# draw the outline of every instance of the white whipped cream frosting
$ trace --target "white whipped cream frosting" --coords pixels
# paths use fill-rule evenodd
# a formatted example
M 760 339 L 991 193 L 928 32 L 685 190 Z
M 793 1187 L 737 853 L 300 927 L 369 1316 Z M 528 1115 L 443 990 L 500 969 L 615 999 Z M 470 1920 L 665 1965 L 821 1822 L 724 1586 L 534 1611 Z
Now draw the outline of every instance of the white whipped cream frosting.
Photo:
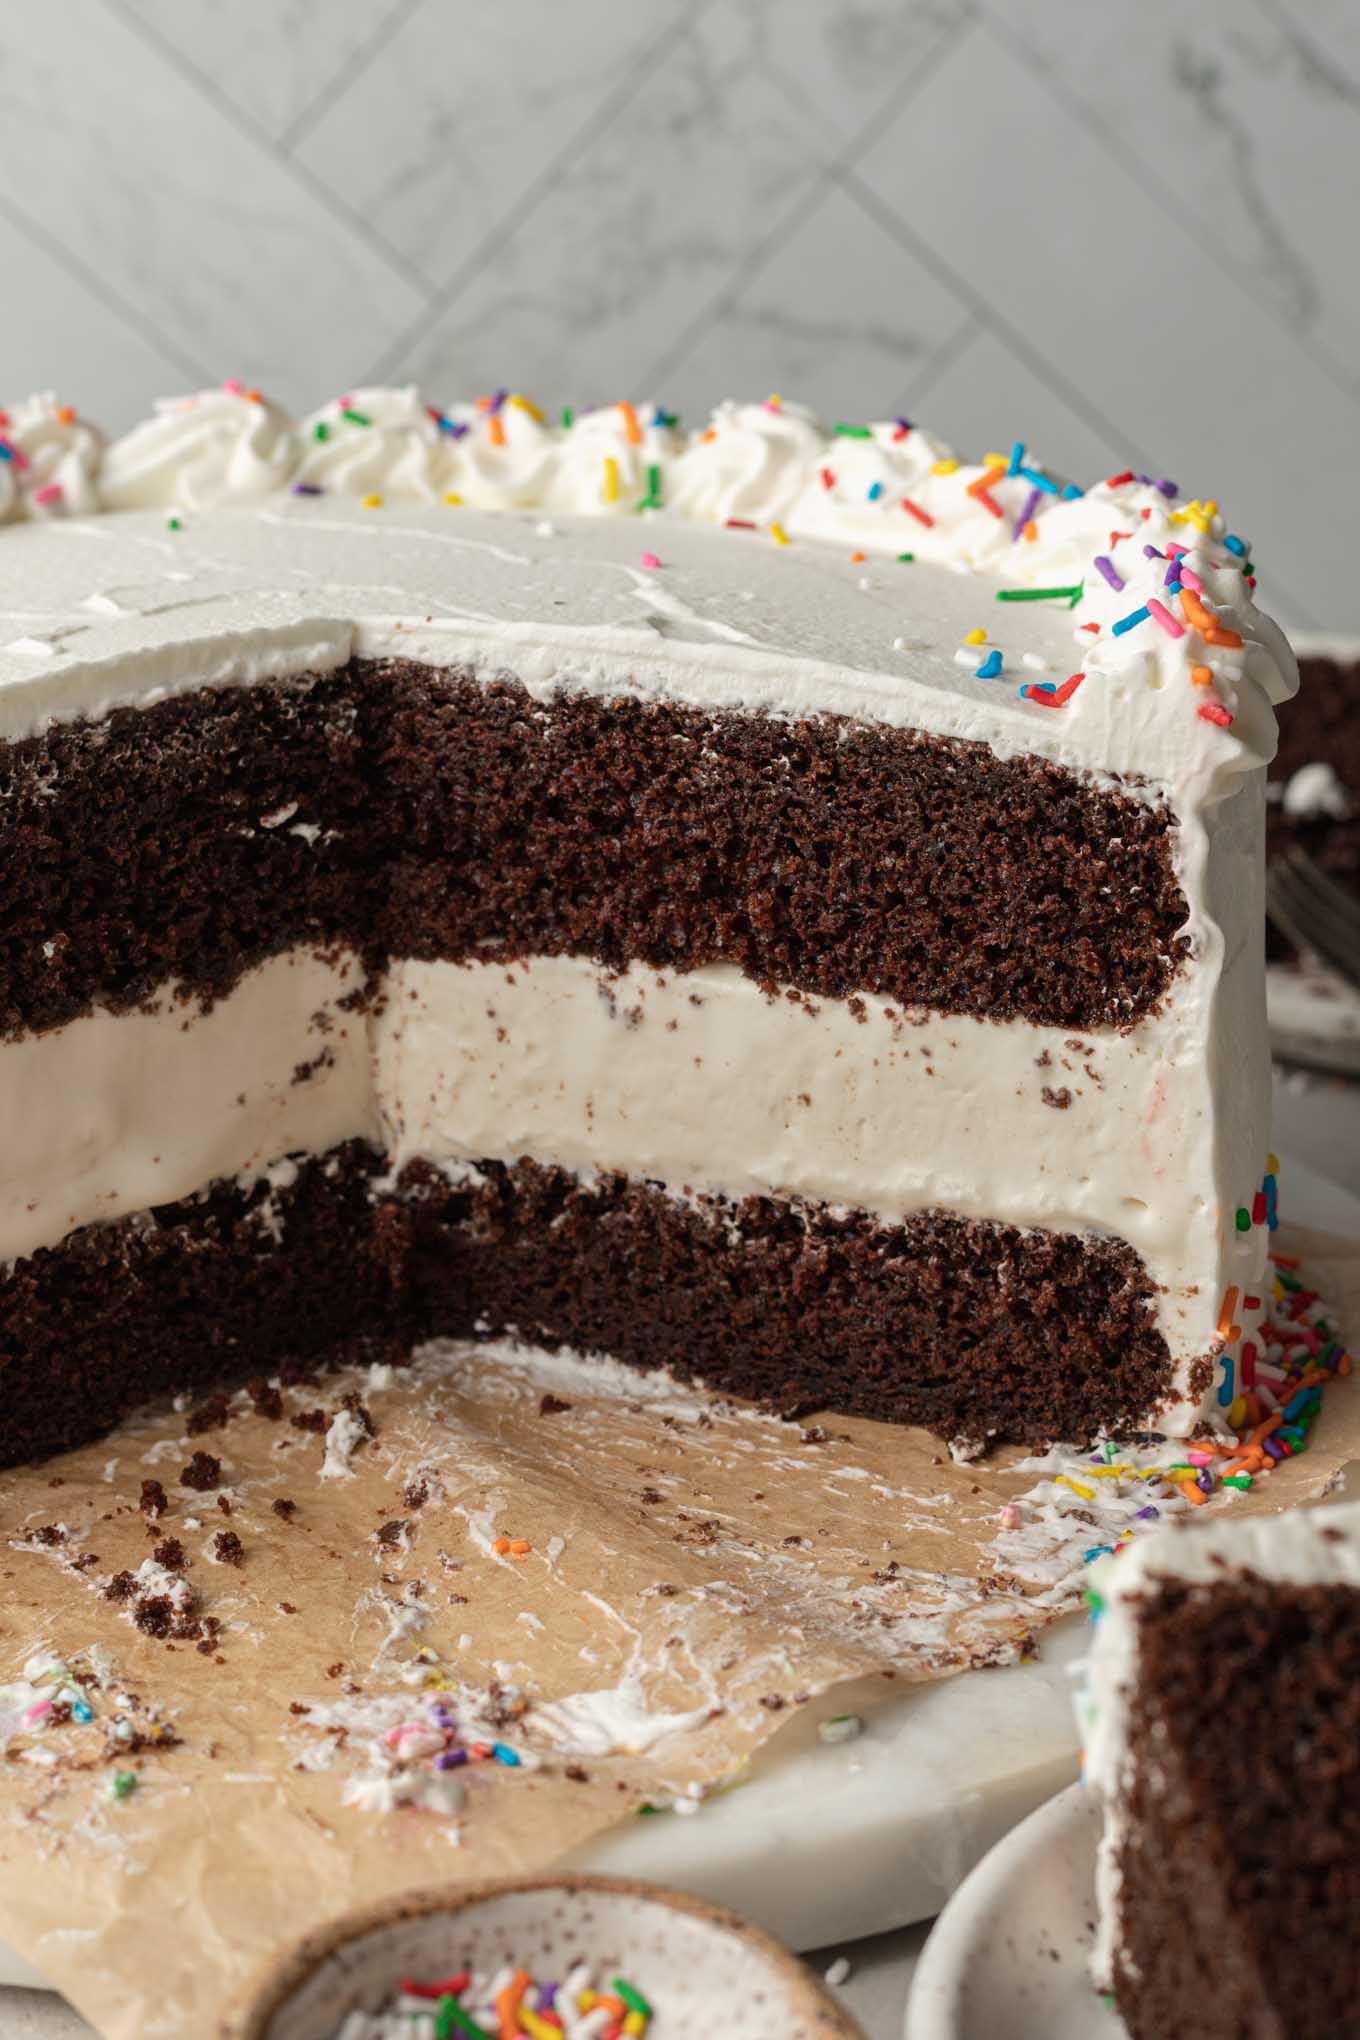
M 7 414 L 0 413 L 0 520 L 92 514 L 103 506 L 97 484 L 105 448 L 104 434 L 49 392 L 30 397 Z
M 257 502 L 289 484 L 297 468 L 302 445 L 296 429 L 284 413 L 258 393 L 232 385 L 184 398 L 162 400 L 151 418 L 108 447 L 98 479 L 101 504 L 111 510 L 156 507 L 202 510 L 224 505 Z
M 261 504 L 294 489 L 382 505 L 422 504 L 639 521 L 639 552 L 658 557 L 673 521 L 749 526 L 806 565 L 808 540 L 881 561 L 885 556 L 993 576 L 1019 590 L 1069 589 L 1073 627 L 1066 669 L 1029 669 L 1006 649 L 1018 619 L 990 611 L 978 665 L 994 646 L 1003 653 L 993 692 L 1028 700 L 1027 719 L 1091 725 L 1081 748 L 1116 771 L 1141 770 L 1169 778 L 1128 734 L 1135 725 L 1191 724 L 1173 747 L 1210 779 L 1271 754 L 1271 708 L 1297 684 L 1292 654 L 1252 598 L 1250 551 L 1213 501 L 1184 500 L 1170 480 L 1124 473 L 1080 491 L 1050 475 L 1019 445 L 968 464 L 908 419 L 825 428 L 810 411 L 780 398 L 720 404 L 704 427 L 687 433 L 655 404 L 614 403 L 552 420 L 517 392 L 440 407 L 412 388 L 363 387 L 334 400 L 296 426 L 261 394 L 234 383 L 159 405 L 156 415 L 106 448 L 90 427 L 42 425 L 42 471 L 61 465 L 70 509 L 151 507 L 179 512 Z M 0 459 L 0 519 L 34 514 L 22 467 Z M 1186 590 L 1166 588 L 1176 548 L 1185 548 Z M 1061 689 L 1080 672 L 1081 683 L 1061 702 L 1022 689 Z M 904 625 L 911 622 L 912 594 L 903 586 Z M 966 666 L 973 646 L 949 647 Z

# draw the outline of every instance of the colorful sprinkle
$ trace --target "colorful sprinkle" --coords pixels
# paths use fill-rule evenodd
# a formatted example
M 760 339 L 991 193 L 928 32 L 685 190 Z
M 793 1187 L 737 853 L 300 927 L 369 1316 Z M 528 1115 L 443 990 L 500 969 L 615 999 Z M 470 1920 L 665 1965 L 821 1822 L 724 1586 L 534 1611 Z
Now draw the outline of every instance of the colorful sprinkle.
M 1147 613 L 1163 632 L 1174 639 L 1184 636 L 1184 627 L 1165 607 L 1159 600 L 1150 597 L 1147 604 Z
M 1112 624 L 1112 634 L 1116 636 L 1122 635 L 1149 619 L 1150 611 L 1147 606 L 1142 606 Z
M 976 678 L 990 680 L 999 676 L 1002 670 L 1002 653 L 993 647 L 976 670 Z
M 1126 586 L 1126 582 L 1107 555 L 1096 555 L 1092 563 L 1096 569 L 1111 588 L 1117 592 L 1122 592 Z

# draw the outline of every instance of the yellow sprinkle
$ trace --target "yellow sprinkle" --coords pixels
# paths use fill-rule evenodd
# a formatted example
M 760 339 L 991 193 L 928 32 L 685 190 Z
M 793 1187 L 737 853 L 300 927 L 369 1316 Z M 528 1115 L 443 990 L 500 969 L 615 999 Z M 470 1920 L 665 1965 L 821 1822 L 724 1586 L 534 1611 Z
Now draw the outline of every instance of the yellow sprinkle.
M 612 503 L 617 501 L 620 493 L 619 470 L 617 460 L 612 456 L 605 456 L 604 461 L 604 475 L 603 490 L 605 500 Z
M 521 2003 L 516 2009 L 514 2016 L 518 2023 L 520 2030 L 532 2040 L 561 2040 L 561 2027 L 551 2024 L 545 2019 L 539 2017 L 533 2010 Z M 625 2022 L 624 2031 L 628 2030 Z
M 766 400 L 767 407 L 777 410 L 782 408 L 784 400 L 782 396 L 778 393 L 771 393 Z M 625 2031 L 628 2029 L 625 2023 Z
M 1228 1415 L 1228 1420 L 1233 1429 L 1240 1430 L 1245 1427 L 1246 1417 L 1246 1406 L 1244 1397 L 1238 1395 L 1231 1404 Z
M 449 492 L 444 495 L 443 500 L 445 504 L 452 505 L 460 505 L 463 501 L 462 496 L 455 492 Z
M 630 2040 L 635 2040 L 635 2036 L 645 2035 L 648 2021 L 643 2013 L 636 2011 L 630 2011 L 623 2020 L 621 2030 L 623 2035 L 630 2036 Z
M 1203 512 L 1206 516 L 1211 517 L 1217 513 L 1219 506 L 1216 500 L 1212 499 L 1208 499 L 1203 502 L 1202 507 Z
M 980 645 L 985 643 L 987 639 L 987 631 L 981 627 L 976 627 L 965 634 L 964 643 L 970 645 Z
M 518 409 L 526 413 L 536 422 L 540 424 L 544 422 L 544 413 L 540 407 L 520 394 L 512 394 L 508 401 Z
M 1280 1170 L 1280 1165 L 1278 1159 L 1273 1153 L 1269 1153 L 1267 1157 L 1267 1167 L 1268 1173 L 1274 1174 L 1278 1174 Z
M 383 497 L 377 493 L 369 493 L 362 498 L 362 506 L 369 508 L 382 507 Z
M 1084 1500 L 1095 1500 L 1095 1490 L 1065 1475 L 1056 1476 L 1055 1484 L 1065 1485 Z
M 932 474 L 944 476 L 954 473 L 958 468 L 960 463 L 957 458 L 949 457 L 940 460 L 933 464 L 931 470 Z
M 769 527 L 770 534 L 778 545 L 787 545 L 789 541 L 787 534 L 781 524 L 772 521 Z
M 577 1996 L 577 2010 L 583 2013 L 590 2011 L 597 2002 L 599 1994 L 590 1989 L 584 1989 Z

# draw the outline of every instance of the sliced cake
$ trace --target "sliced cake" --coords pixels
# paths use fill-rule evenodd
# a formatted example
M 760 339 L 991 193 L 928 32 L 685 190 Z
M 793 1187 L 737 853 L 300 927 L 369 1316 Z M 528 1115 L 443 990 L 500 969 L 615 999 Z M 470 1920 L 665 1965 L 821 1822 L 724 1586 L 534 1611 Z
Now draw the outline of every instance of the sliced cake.
M 1261 934 L 1264 777 L 1292 655 L 1253 601 L 1254 567 L 1215 505 L 1129 472 L 1077 491 L 1016 448 L 969 466 L 905 419 L 830 431 L 782 402 L 724 407 L 695 435 L 655 408 L 616 404 L 551 427 L 519 397 L 432 411 L 410 392 L 356 391 L 299 425 L 233 384 L 169 407 L 112 447 L 59 406 L 24 406 L 10 421 L 11 521 L 0 534 L 0 1124 L 0 1460 L 50 1451 L 97 1433 L 139 1398 L 436 1333 L 513 1335 L 670 1367 L 791 1410 L 824 1406 L 928 1426 L 971 1447 L 1154 1423 L 1176 1435 L 1229 1415 L 1250 1379 L 1273 1205 Z

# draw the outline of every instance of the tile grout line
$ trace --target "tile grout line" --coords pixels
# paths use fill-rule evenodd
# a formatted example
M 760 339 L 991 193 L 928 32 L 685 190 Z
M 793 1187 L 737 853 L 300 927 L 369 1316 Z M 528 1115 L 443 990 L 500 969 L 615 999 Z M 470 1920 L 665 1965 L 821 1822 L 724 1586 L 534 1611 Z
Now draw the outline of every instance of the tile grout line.
M 213 375 L 167 333 L 147 319 L 140 306 L 123 299 L 114 287 L 73 250 L 52 235 L 46 227 L 23 212 L 4 188 L 0 186 L 0 213 L 33 245 L 43 251 L 128 328 L 140 336 L 190 381 L 200 385 L 213 381 Z
M 285 151 L 217 86 L 216 82 L 159 33 L 129 9 L 126 0 L 101 0 L 101 4 L 128 32 L 160 58 L 216 110 L 241 135 L 282 167 L 291 180 L 318 202 L 337 224 L 344 226 L 378 258 L 427 300 L 434 287 L 432 280 L 299 159 Z
M 1072 118 L 1078 121 L 1110 158 L 1135 179 L 1172 224 L 1191 236 L 1197 250 L 1243 293 L 1249 301 L 1286 332 L 1293 343 L 1313 362 L 1339 392 L 1353 403 L 1360 403 L 1360 391 L 1327 350 L 1302 332 L 1267 296 L 1253 289 L 1234 261 L 1225 258 L 1212 241 L 1201 243 L 1201 223 L 1183 207 L 1175 187 L 1166 183 L 1116 135 L 1111 124 L 1101 122 L 1079 94 L 1058 81 L 1020 35 L 989 12 L 982 24 L 1040 84 Z
M 625 75 L 503 217 L 490 227 L 476 247 L 457 264 L 445 282 L 429 291 L 427 304 L 398 337 L 387 344 L 368 373 L 367 380 L 384 381 L 411 348 L 419 344 L 474 276 L 499 243 L 520 230 L 563 173 L 594 139 L 611 126 L 633 95 L 645 70 L 654 67 L 719 1 L 699 0 L 688 11 L 682 6 L 668 26 L 641 53 Z
M 1150 457 L 1122 427 L 1092 403 L 1078 386 L 1054 369 L 1051 360 L 1029 342 L 1023 332 L 997 313 L 991 303 L 895 213 L 852 171 L 835 175 L 903 246 L 916 256 L 931 273 L 970 306 L 980 327 L 999 341 L 1099 436 L 1113 439 L 1143 470 L 1154 467 Z M 1309 628 L 1321 628 L 1293 590 L 1281 583 L 1284 595 L 1297 615 Z
M 929 81 L 945 59 L 977 24 L 971 7 L 965 7 L 941 33 L 898 98 L 891 92 L 840 150 L 825 161 L 821 175 L 743 260 L 739 284 L 729 280 L 657 359 L 648 374 L 640 379 L 634 395 L 642 394 L 642 382 L 653 390 L 678 371 L 710 325 L 739 303 L 742 297 L 796 230 L 813 213 L 837 183 L 839 171 L 853 163 Z M 789 97 L 776 71 L 775 83 Z
M 339 69 L 274 139 L 274 145 L 282 153 L 290 156 L 324 116 L 340 103 L 382 46 L 402 30 L 408 21 L 424 4 L 424 0 L 394 0 L 379 21 Z

